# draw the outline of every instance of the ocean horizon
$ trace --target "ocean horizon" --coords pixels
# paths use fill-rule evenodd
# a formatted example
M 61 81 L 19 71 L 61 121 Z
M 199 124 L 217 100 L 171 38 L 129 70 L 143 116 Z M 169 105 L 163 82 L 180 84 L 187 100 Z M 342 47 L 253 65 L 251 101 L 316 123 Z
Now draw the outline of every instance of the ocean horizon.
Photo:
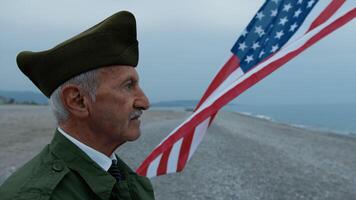
M 320 131 L 331 132 L 339 134 L 356 136 L 356 104 L 307 104 L 285 105 L 256 105 L 234 104 L 229 104 L 221 109 L 225 111 L 235 112 L 279 123 L 282 123 L 297 127 Z M 163 109 L 184 110 L 190 110 L 195 106 L 158 106 L 158 105 L 153 108 Z
M 251 115 L 259 118 L 263 118 L 280 123 L 285 123 L 293 126 L 317 130 L 349 135 L 356 135 L 356 104 L 303 104 L 299 105 L 266 105 L 262 106 L 234 105 L 228 105 L 222 110 L 230 110 L 244 114 Z

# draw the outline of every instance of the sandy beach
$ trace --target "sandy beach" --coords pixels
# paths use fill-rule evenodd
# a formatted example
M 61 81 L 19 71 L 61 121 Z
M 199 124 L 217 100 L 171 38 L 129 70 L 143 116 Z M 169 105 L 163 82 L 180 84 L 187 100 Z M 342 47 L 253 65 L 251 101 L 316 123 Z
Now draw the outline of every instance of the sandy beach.
M 351 200 L 356 199 L 356 137 L 293 127 L 286 124 L 281 124 L 236 113 L 220 112 L 216 118 L 199 148 L 182 173 L 174 174 L 153 178 L 152 182 L 155 190 L 155 195 L 158 200 L 214 199 L 239 200 L 280 199 Z M 0 105 L 0 184 L 15 170 L 35 155 L 51 140 L 56 126 L 52 114 L 47 106 L 10 106 Z M 161 110 L 145 111 L 142 120 L 142 135 L 137 141 L 123 145 L 117 152 L 132 168 L 136 168 L 156 145 L 173 129 L 189 116 L 190 112 Z

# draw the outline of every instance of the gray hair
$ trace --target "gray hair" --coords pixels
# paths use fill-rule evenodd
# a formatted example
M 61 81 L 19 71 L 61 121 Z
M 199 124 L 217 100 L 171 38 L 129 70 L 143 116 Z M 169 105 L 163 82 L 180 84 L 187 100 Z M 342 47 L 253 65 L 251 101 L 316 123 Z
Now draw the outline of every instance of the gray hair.
M 77 85 L 79 87 L 86 93 L 89 95 L 92 101 L 95 101 L 96 88 L 98 83 L 97 77 L 97 73 L 99 69 L 96 69 L 89 71 L 76 76 L 67 81 L 58 87 L 51 95 L 49 100 L 49 104 L 57 121 L 57 124 L 60 124 L 64 122 L 68 119 L 69 115 L 69 114 L 68 110 L 64 107 L 61 98 L 61 91 L 64 86 L 71 84 Z

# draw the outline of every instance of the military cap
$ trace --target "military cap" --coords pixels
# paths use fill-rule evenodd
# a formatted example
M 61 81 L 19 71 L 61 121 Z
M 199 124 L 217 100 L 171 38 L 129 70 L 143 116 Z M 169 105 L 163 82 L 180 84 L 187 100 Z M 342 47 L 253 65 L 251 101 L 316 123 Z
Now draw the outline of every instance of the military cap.
M 88 71 L 98 68 L 113 65 L 126 65 L 136 67 L 138 63 L 138 44 L 136 30 L 136 23 L 134 15 L 127 11 L 121 11 L 109 17 L 98 24 L 79 34 L 67 40 L 48 50 L 38 52 L 24 51 L 19 53 L 17 57 L 17 63 L 21 71 L 49 98 L 53 91 L 66 81 L 75 76 Z

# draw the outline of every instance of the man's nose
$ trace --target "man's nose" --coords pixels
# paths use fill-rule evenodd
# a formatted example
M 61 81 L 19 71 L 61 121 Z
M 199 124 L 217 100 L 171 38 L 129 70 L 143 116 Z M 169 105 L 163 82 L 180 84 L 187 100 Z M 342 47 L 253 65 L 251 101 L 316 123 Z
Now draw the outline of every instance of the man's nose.
M 146 110 L 150 107 L 150 103 L 147 97 L 141 88 L 139 88 L 138 92 L 138 96 L 135 102 L 135 105 L 133 105 L 137 108 L 141 108 L 142 110 Z

